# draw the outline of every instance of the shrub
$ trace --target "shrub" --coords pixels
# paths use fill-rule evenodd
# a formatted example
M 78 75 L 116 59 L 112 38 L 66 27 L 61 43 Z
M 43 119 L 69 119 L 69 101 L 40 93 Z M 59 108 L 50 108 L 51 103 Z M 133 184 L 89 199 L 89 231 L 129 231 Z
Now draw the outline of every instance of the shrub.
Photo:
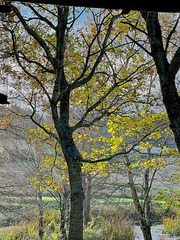
M 84 240 L 90 240 L 94 239 L 98 240 L 102 240 L 104 236 L 103 233 L 102 229 L 93 228 L 89 227 L 87 227 L 86 229 L 85 227 L 84 234 Z
M 133 240 L 134 238 L 134 229 L 132 223 L 126 219 L 123 219 L 125 218 L 114 216 L 116 217 L 110 217 L 110 215 L 107 216 L 109 217 L 105 219 L 101 216 L 99 216 L 91 221 L 89 225 L 84 231 L 84 240 L 90 240 L 94 239 L 99 240 Z
M 105 219 L 110 219 L 111 217 L 115 217 L 124 216 L 124 212 L 121 208 L 114 204 L 110 204 L 112 205 L 106 205 L 108 206 L 101 205 L 97 207 L 99 208 L 95 208 L 92 210 L 92 214 L 94 218 L 99 217 L 97 216 L 101 216 Z
M 52 221 L 55 221 L 58 225 L 60 221 L 59 216 L 59 212 L 51 209 L 49 210 L 46 212 L 45 211 L 44 218 L 44 223 L 45 225 L 49 225 Z
M 172 235 L 179 236 L 180 236 L 180 213 L 179 211 L 176 217 L 168 217 L 163 219 L 164 230 L 170 233 L 172 233 Z
M 36 231 L 37 227 L 36 223 L 32 222 L 28 223 L 23 223 L 20 225 L 14 226 L 9 229 L 5 230 L 2 230 L 0 234 L 0 239 L 7 240 L 34 240 L 39 239 L 38 236 L 38 232 Z
M 0 231 L 0 239 L 7 240 L 39 240 L 38 226 L 38 222 L 37 219 L 33 221 L 28 223 L 25 222 L 10 228 L 9 229 Z M 45 213 L 44 218 L 44 232 L 45 230 L 44 240 L 57 240 L 60 235 L 59 220 L 59 214 L 58 212 L 53 210 L 49 210 L 49 211 Z
M 119 217 L 113 217 L 109 223 L 106 219 L 106 222 L 105 227 L 106 225 L 105 231 L 105 235 L 106 235 L 105 239 L 108 240 L 130 240 L 134 239 L 134 229 L 131 221 L 129 221 L 125 218 Z

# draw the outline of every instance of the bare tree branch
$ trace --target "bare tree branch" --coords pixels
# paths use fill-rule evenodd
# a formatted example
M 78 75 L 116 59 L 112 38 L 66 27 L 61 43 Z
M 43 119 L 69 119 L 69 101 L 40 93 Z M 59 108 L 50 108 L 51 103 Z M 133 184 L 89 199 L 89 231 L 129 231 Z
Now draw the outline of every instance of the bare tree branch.
M 152 56 L 152 53 L 147 50 L 143 45 L 139 43 L 140 42 L 133 39 L 133 38 L 128 35 L 127 36 L 128 38 L 138 46 L 145 51 L 148 55 Z
M 168 49 L 168 48 L 172 35 L 174 34 L 180 19 L 180 15 L 179 15 L 176 22 L 174 26 L 170 32 L 167 38 L 165 49 L 166 54 Z
M 108 41 L 113 27 L 114 21 L 119 17 L 119 13 L 118 15 L 112 17 L 110 22 L 105 36 L 102 44 L 102 48 L 100 50 L 99 56 L 97 58 L 93 66 L 89 75 L 81 80 L 80 80 L 86 71 L 88 61 L 90 52 L 90 47 L 89 49 L 86 60 L 86 63 L 83 71 L 81 75 L 81 78 L 78 78 L 78 80 L 76 80 L 70 85 L 70 89 L 72 90 L 76 88 L 80 87 L 84 85 L 90 81 L 94 75 L 96 70 L 104 55 L 106 49 L 109 45 Z M 93 39 L 94 42 L 97 37 L 97 36 L 99 33 L 100 29 L 99 29 L 96 35 Z M 91 46 L 93 43 L 93 42 L 91 42 Z
M 49 25 L 53 30 L 56 30 L 56 28 L 51 21 L 47 20 L 49 19 L 44 17 L 37 11 L 36 10 L 31 4 L 26 4 L 26 6 L 27 6 L 33 11 L 35 15 L 37 15 L 38 18 L 42 21 Z
M 19 65 L 26 74 L 32 78 L 35 79 L 35 80 L 42 88 L 49 100 L 50 102 L 51 100 L 51 99 L 49 95 L 48 91 L 43 84 L 41 80 L 27 70 L 22 64 L 20 60 L 20 59 L 16 43 L 16 40 L 15 35 L 13 31 L 11 31 L 11 34 L 13 43 L 14 53 L 17 61 Z
M 11 7 L 14 12 L 17 16 L 24 27 L 29 34 L 38 42 L 45 52 L 47 56 L 47 58 L 51 63 L 54 68 L 55 64 L 54 57 L 53 57 L 51 52 L 49 48 L 45 42 L 34 30 L 30 28 L 25 20 L 19 11 L 15 6 L 11 5 Z

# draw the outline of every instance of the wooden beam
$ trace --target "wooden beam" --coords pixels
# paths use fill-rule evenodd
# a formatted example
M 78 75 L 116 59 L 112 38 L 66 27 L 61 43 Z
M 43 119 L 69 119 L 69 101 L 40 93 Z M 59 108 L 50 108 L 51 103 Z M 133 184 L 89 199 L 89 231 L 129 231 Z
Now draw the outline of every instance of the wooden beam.
M 10 13 L 11 12 L 11 8 L 7 5 L 2 5 L 4 4 L 0 5 L 0 13 Z
M 167 1 L 159 2 L 154 0 L 150 1 L 140 0 L 134 1 L 136 0 L 108 0 L 110 1 L 102 0 L 18 0 L 19 3 L 20 2 L 40 3 L 47 4 L 65 5 L 69 6 L 88 7 L 102 8 L 113 9 L 122 9 L 126 11 L 131 10 L 145 11 L 166 12 L 180 12 L 180 1 L 176 0 Z M 13 1 L 17 1 L 17 0 L 11 0 Z

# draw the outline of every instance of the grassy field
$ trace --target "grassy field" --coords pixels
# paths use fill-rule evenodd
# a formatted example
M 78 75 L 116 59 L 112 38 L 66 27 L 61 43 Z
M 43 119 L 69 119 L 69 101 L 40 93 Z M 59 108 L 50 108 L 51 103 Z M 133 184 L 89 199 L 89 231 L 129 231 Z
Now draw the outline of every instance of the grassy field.
M 36 203 L 35 200 L 29 197 L 25 197 L 22 199 L 21 199 L 17 197 L 7 197 L 3 199 L 1 199 L 1 203 L 4 207 L 15 208 L 20 208 L 18 207 L 30 209 L 35 207 Z M 92 198 L 92 206 L 95 205 L 106 204 L 104 205 L 115 204 L 127 205 L 132 203 L 133 205 L 133 199 L 131 198 L 119 198 L 115 197 L 111 198 L 101 197 L 103 198 Z M 56 208 L 59 206 L 59 202 L 54 198 L 50 196 L 44 196 L 43 199 L 43 203 L 49 207 L 53 207 Z M 151 202 L 153 204 L 155 203 L 160 204 L 164 204 L 165 202 L 165 201 L 154 199 L 152 199 Z
M 8 226 L 12 224 L 22 222 L 20 221 L 31 219 L 31 215 L 33 215 L 33 212 L 38 212 L 38 207 L 35 198 L 25 197 L 21 198 L 17 197 L 5 197 L 1 199 L 1 203 L 6 211 L 3 211 L 0 216 L 0 227 Z M 137 221 L 134 207 L 132 198 L 121 198 L 115 197 L 109 198 L 104 197 L 100 198 L 91 198 L 91 209 L 92 213 L 99 214 L 99 209 L 103 206 L 111 210 L 113 206 L 123 213 L 125 216 L 129 216 L 130 219 Z M 151 202 L 153 209 L 153 214 L 155 221 L 161 219 L 165 212 L 164 207 L 164 201 L 153 199 Z M 59 202 L 55 200 L 52 196 L 43 196 L 44 210 L 52 209 L 59 210 Z
M 114 198 L 116 197 L 110 199 L 110 200 L 105 198 L 97 199 L 93 199 L 93 203 L 96 204 L 107 204 L 111 203 L 118 204 L 128 205 L 130 203 L 134 204 L 133 203 L 133 199 L 131 198 Z M 162 200 L 152 199 L 151 201 L 152 205 L 154 203 L 160 204 L 164 204 L 166 202 Z M 139 200 L 142 201 L 144 200 Z

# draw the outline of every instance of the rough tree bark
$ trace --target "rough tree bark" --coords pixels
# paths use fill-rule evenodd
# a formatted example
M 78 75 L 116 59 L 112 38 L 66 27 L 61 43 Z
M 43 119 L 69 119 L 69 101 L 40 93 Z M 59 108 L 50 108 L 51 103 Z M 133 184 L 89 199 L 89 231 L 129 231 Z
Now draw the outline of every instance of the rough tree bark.
M 151 216 L 150 208 L 150 204 L 149 189 L 150 185 L 149 187 L 150 183 L 149 185 L 149 179 L 150 171 L 148 167 L 146 170 L 145 168 L 144 181 L 144 193 L 146 201 L 145 202 L 145 209 L 144 207 L 145 213 L 145 217 L 147 224 L 149 227 L 150 229 L 151 227 L 151 223 L 150 214 Z M 148 150 L 147 157 L 147 161 L 151 159 L 150 150 L 149 148 Z
M 38 188 L 37 198 L 37 202 L 39 210 L 39 238 L 42 240 L 44 235 L 44 209 L 42 197 L 43 195 L 41 190 L 39 189 Z
M 64 185 L 63 188 L 63 200 L 61 196 L 60 197 L 60 213 L 61 211 L 60 217 L 61 221 L 60 222 L 60 231 L 62 240 L 68 240 L 66 228 L 66 224 L 67 218 L 68 207 L 69 195 L 68 190 L 66 185 Z
M 147 224 L 149 227 L 150 228 L 151 228 L 151 224 L 150 213 L 150 201 L 148 192 L 149 190 L 149 169 L 147 169 L 145 170 L 144 181 L 144 188 L 145 198 L 147 194 L 147 199 L 145 205 L 145 217 Z
M 90 213 L 91 197 L 92 182 L 92 178 L 91 174 L 88 173 L 88 174 L 83 177 L 83 181 L 84 197 L 84 224 L 87 226 L 90 221 Z
M 163 97 L 163 102 L 166 108 L 170 123 L 170 126 L 173 132 L 178 150 L 180 151 L 180 98 L 177 90 L 175 81 L 176 79 L 176 75 L 179 70 L 180 66 L 180 46 L 176 51 L 170 63 L 168 61 L 167 50 L 171 37 L 175 31 L 179 21 L 179 17 L 174 26 L 168 36 L 166 41 L 166 45 L 164 47 L 162 33 L 160 23 L 159 25 L 158 13 L 154 12 L 141 12 L 142 16 L 146 23 L 149 40 L 151 48 L 151 56 L 153 57 L 157 70 L 159 77 L 162 95 Z
M 138 218 L 140 226 L 141 229 L 143 234 L 144 240 L 152 240 L 151 229 L 151 227 L 148 223 L 145 216 L 145 212 L 141 204 L 140 204 L 138 195 L 136 190 L 134 181 L 133 176 L 130 165 L 130 162 L 127 155 L 125 155 L 126 164 L 127 168 L 128 174 L 129 183 L 131 191 L 134 204 L 135 208 Z M 145 200 L 146 202 L 146 199 Z
M 82 182 L 81 163 L 82 157 L 75 144 L 72 137 L 73 132 L 69 124 L 69 106 L 70 96 L 69 85 L 66 79 L 64 72 L 64 54 L 66 46 L 66 32 L 69 9 L 68 7 L 58 7 L 58 25 L 56 31 L 57 44 L 56 55 L 55 68 L 56 76 L 51 103 L 52 116 L 54 121 L 54 124 L 58 134 L 59 138 L 59 142 L 61 146 L 64 156 L 68 166 L 69 177 L 71 194 L 71 207 L 70 216 L 69 239 L 72 240 L 83 240 L 83 193 Z M 60 103 L 60 109 L 57 108 L 57 104 L 58 100 Z
M 72 130 L 69 125 L 69 93 L 65 78 L 63 76 L 62 70 L 58 70 L 57 75 L 61 75 L 60 83 L 61 81 L 60 87 L 60 91 L 62 94 L 60 105 L 60 118 L 56 119 L 56 114 L 57 108 L 54 109 L 53 101 L 51 106 L 52 108 L 52 114 L 54 118 L 55 126 L 59 136 L 60 142 L 61 147 L 66 161 L 68 166 L 69 177 L 71 194 L 71 207 L 70 216 L 69 239 L 72 240 L 79 240 L 83 239 L 83 195 L 82 180 L 81 163 L 82 157 L 75 144 L 73 140 L 72 134 Z

